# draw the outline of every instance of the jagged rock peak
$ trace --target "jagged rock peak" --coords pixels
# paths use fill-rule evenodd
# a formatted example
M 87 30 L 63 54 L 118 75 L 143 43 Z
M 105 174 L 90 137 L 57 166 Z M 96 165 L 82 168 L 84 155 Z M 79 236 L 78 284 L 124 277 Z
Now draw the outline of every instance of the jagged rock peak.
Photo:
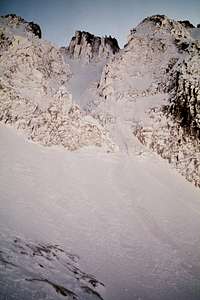
M 67 52 L 70 56 L 72 58 L 81 58 L 85 60 L 87 62 L 91 62 L 89 61 L 104 57 L 107 58 L 113 55 L 118 52 L 120 48 L 116 39 L 111 37 L 112 36 L 106 37 L 108 36 L 102 37 L 96 36 L 88 32 L 82 31 L 76 31 L 74 36 L 72 38 L 68 48 L 67 47 Z
M 16 29 L 21 25 L 25 25 L 25 27 L 26 31 L 31 32 L 36 36 L 41 39 L 42 35 L 41 29 L 39 25 L 33 22 L 28 22 L 21 17 L 16 15 L 17 14 L 8 14 L 4 16 L 1 16 L 1 21 L 5 21 L 0 23 L 4 23 L 5 27 L 6 26 L 10 25 L 9 26 L 14 28 Z

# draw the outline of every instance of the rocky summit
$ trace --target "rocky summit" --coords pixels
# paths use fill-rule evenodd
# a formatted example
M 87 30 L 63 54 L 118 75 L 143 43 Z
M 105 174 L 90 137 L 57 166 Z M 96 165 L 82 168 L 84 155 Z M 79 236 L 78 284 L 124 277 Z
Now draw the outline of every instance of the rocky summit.
M 88 32 L 82 31 L 76 31 L 75 36 L 73 36 L 69 45 L 69 47 L 65 51 L 69 54 L 70 58 L 78 59 L 82 59 L 87 62 L 97 59 L 107 58 L 112 56 L 116 53 L 119 52 L 119 48 L 118 43 L 116 39 L 111 37 L 112 36 L 106 37 L 108 36 L 102 37 L 96 36 Z

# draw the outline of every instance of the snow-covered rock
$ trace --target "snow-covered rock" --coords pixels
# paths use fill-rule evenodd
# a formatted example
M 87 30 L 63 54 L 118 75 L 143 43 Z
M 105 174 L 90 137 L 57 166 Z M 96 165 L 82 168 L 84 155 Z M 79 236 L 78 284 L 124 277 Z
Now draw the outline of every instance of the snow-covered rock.
M 42 34 L 41 29 L 39 25 L 34 23 L 35 22 L 28 22 L 19 16 L 17 16 L 14 14 L 9 14 L 5 16 L 2 16 L 1 19 L 1 27 L 4 27 L 4 30 L 6 30 L 6 27 L 9 26 L 9 28 L 12 28 L 12 32 L 11 30 L 10 33 L 11 35 L 16 34 L 25 35 L 25 36 L 30 32 L 32 33 L 39 38 L 43 37 L 42 36 Z
M 77 149 L 83 146 L 93 145 L 100 146 L 107 146 L 112 148 L 112 144 L 108 138 L 104 129 L 95 122 L 90 122 L 83 117 L 78 106 L 73 103 L 72 96 L 69 91 L 68 84 L 69 79 L 72 75 L 69 65 L 65 63 L 63 57 L 58 49 L 50 43 L 40 39 L 31 32 L 26 30 L 29 23 L 24 23 L 23 19 L 16 17 L 0 18 L 1 25 L 1 48 L 0 52 L 1 56 L 0 67 L 1 78 L 0 101 L 0 118 L 1 122 L 12 125 L 24 131 L 28 137 L 45 145 L 62 145 L 68 149 L 73 150 Z
M 188 123 L 191 128 L 190 133 L 196 131 L 196 136 L 199 134 L 197 129 L 199 122 L 199 50 L 198 42 L 193 39 L 191 32 L 191 27 L 185 21 L 181 22 L 171 20 L 165 16 L 156 15 L 145 19 L 135 28 L 131 30 L 128 38 L 128 42 L 125 46 L 104 68 L 98 89 L 99 95 L 99 100 L 88 104 L 89 110 L 91 109 L 94 115 L 110 128 L 115 131 L 124 124 L 126 128 L 120 138 L 128 146 L 131 134 L 126 134 L 131 130 L 137 136 L 142 143 L 155 151 L 170 162 L 174 162 L 174 166 L 189 180 L 200 186 L 200 158 L 199 151 L 200 147 L 199 138 L 194 138 L 185 132 L 183 124 L 184 120 Z M 185 119 L 179 114 L 184 114 Z M 167 119 L 166 110 L 169 114 Z M 179 74 L 178 80 L 176 75 Z
M 104 284 L 100 282 L 93 276 L 82 271 L 78 264 L 79 256 L 75 254 L 66 251 L 56 244 L 44 243 L 38 243 L 27 240 L 23 240 L 17 237 L 4 239 L 1 235 L 0 237 L 1 248 L 0 255 L 0 274 L 1 278 L 0 282 L 1 296 L 0 294 L 1 299 L 6 299 L 10 295 L 14 299 L 35 299 L 37 298 L 42 299 L 47 298 L 50 300 L 60 299 L 61 296 L 66 297 L 70 300 L 93 299 L 103 299 L 98 291 L 104 290 Z M 11 277 L 8 269 L 13 273 Z

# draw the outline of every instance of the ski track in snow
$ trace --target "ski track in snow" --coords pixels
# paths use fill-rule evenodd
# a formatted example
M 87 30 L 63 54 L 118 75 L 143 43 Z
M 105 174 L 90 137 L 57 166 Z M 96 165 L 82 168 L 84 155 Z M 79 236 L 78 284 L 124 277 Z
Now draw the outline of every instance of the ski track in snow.
M 125 144 L 124 153 L 105 154 L 101 149 L 87 148 L 72 153 L 56 147 L 46 148 L 27 141 L 12 128 L 0 126 L 0 217 L 1 235 L 7 238 L 16 236 L 26 240 L 39 241 L 60 245 L 68 251 L 79 255 L 81 267 L 86 272 L 93 275 L 106 285 L 102 295 L 103 299 L 114 300 L 155 299 L 189 299 L 196 300 L 200 298 L 200 192 L 191 184 L 187 182 L 171 168 L 168 164 L 149 152 L 130 152 L 130 146 L 126 140 L 123 127 L 119 124 L 121 131 L 120 135 Z M 20 291 L 16 291 L 16 298 L 9 297 L 6 299 L 21 299 Z M 54 299 L 61 299 L 65 296 L 54 294 Z M 50 293 L 49 281 L 46 279 L 46 287 Z M 89 299 L 97 299 L 93 294 Z M 39 283 L 32 282 L 34 287 Z

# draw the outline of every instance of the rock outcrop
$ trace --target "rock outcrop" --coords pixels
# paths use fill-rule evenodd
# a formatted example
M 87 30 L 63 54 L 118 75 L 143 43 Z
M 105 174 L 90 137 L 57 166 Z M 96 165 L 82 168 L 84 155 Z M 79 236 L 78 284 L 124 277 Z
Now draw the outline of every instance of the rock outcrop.
M 107 36 L 103 37 L 95 36 L 94 35 L 84 31 L 76 31 L 75 35 L 72 39 L 70 43 L 68 49 L 67 47 L 66 52 L 70 57 L 71 58 L 78 59 L 82 59 L 86 62 L 90 62 L 90 61 L 99 59 L 106 58 L 113 56 L 115 53 L 119 52 L 119 48 L 118 43 L 116 39 L 111 37 L 112 36 L 107 37 Z

